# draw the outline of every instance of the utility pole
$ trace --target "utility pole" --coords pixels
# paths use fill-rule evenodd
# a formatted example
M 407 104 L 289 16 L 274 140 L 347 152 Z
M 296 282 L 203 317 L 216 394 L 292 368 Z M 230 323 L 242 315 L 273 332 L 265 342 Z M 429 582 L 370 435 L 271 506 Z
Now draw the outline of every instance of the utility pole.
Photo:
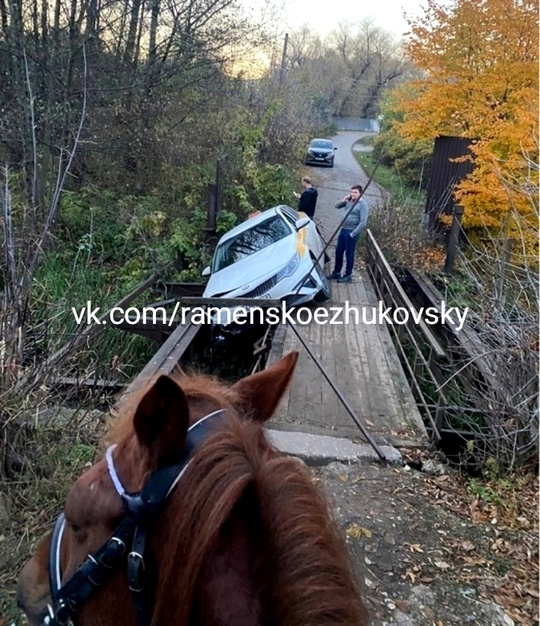
M 280 87 L 283 83 L 285 71 L 286 59 L 288 43 L 288 33 L 286 33 L 285 36 L 283 48 L 282 58 L 280 72 L 279 83 Z

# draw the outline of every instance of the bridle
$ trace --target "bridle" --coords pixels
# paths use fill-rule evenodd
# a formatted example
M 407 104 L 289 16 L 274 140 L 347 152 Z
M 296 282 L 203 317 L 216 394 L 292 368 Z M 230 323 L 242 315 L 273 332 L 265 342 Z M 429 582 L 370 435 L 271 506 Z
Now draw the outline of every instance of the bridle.
M 56 521 L 52 536 L 49 555 L 49 580 L 52 604 L 47 605 L 49 613 L 43 619 L 42 626 L 73 626 L 73 617 L 92 593 L 108 581 L 122 561 L 126 561 L 128 583 L 140 625 L 150 626 L 151 620 L 145 575 L 144 555 L 149 524 L 154 520 L 187 468 L 194 452 L 208 436 L 214 427 L 218 417 L 222 417 L 226 410 L 219 409 L 202 418 L 188 429 L 184 447 L 175 463 L 158 469 L 150 475 L 140 492 L 130 494 L 124 489 L 116 471 L 112 455 L 115 446 L 108 447 L 106 454 L 108 471 L 115 488 L 122 501 L 126 513 L 112 535 L 94 554 L 90 554 L 68 581 L 61 585 L 62 575 L 60 562 L 62 537 L 65 529 L 65 517 L 62 513 Z M 131 550 L 127 554 L 127 547 L 131 542 Z

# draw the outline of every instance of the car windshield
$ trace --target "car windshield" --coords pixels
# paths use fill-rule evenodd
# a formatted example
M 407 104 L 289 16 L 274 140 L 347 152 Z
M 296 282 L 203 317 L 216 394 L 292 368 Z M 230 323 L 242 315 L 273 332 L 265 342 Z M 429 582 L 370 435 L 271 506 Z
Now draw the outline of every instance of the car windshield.
M 291 230 L 280 216 L 275 216 L 241 233 L 235 237 L 226 241 L 217 248 L 214 263 L 214 272 L 221 270 L 269 246 L 291 234 Z
M 311 143 L 311 147 L 315 148 L 332 149 L 332 144 L 330 141 L 324 140 L 313 140 Z

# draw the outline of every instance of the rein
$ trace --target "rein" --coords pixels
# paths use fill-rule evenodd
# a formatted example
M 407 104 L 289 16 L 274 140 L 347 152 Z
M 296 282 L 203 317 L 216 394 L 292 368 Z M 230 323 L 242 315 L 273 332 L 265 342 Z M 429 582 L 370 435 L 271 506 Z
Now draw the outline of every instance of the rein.
M 112 454 L 116 446 L 109 447 L 106 452 L 106 460 L 109 474 L 116 490 L 123 503 L 126 514 L 111 536 L 95 553 L 88 556 L 71 578 L 62 585 L 61 558 L 61 546 L 65 525 L 64 513 L 60 515 L 54 527 L 49 554 L 49 577 L 52 605 L 48 605 L 49 614 L 44 617 L 42 626 L 69 626 L 73 624 L 73 617 L 92 593 L 108 581 L 122 561 L 126 561 L 128 582 L 140 625 L 150 626 L 151 613 L 146 592 L 145 566 L 144 555 L 149 524 L 155 519 L 190 463 L 193 453 L 204 441 L 214 428 L 216 419 L 226 413 L 225 409 L 220 409 L 202 418 L 188 429 L 185 445 L 176 463 L 157 470 L 151 474 L 140 492 L 134 493 L 126 492 L 116 472 Z M 127 554 L 128 544 L 131 548 Z

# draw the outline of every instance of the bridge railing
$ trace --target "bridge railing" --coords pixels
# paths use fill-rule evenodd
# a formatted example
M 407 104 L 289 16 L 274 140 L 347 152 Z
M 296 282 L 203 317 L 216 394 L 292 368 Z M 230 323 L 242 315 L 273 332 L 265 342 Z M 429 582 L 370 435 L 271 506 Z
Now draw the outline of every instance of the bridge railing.
M 409 315 L 406 324 L 388 325 L 416 401 L 429 423 L 428 427 L 433 442 L 437 444 L 441 437 L 441 430 L 446 412 L 451 405 L 446 389 L 447 373 L 450 365 L 447 353 L 428 325 L 421 318 L 417 324 L 412 315 Z M 402 307 L 411 311 L 418 311 L 403 288 L 384 255 L 371 231 L 367 229 L 367 250 L 368 260 L 367 267 L 373 286 L 380 301 L 392 309 Z
M 469 457 L 482 455 L 485 461 L 491 459 L 508 466 L 527 460 L 538 445 L 537 411 L 526 407 L 523 393 L 517 394 L 505 375 L 502 361 L 507 355 L 503 348 L 486 343 L 482 335 L 482 327 L 476 328 L 466 318 L 459 324 L 440 316 L 436 323 L 428 327 L 422 320 L 418 323 L 410 315 L 406 324 L 388 325 L 418 406 L 425 417 L 434 442 L 438 442 L 442 435 L 455 435 L 467 442 L 466 450 Z M 443 307 L 443 296 L 427 278 L 413 271 L 401 268 L 402 283 L 389 264 L 372 233 L 367 230 L 367 268 L 377 295 L 387 308 L 403 307 L 416 312 L 416 319 L 420 307 L 435 308 L 440 314 Z M 529 389 L 529 396 L 533 399 L 539 396 Z

